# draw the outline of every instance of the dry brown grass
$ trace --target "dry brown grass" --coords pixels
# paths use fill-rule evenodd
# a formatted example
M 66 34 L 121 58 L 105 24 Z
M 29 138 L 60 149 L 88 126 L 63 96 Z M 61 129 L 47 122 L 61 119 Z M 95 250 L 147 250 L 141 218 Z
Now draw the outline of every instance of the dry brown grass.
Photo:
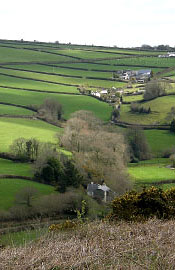
M 52 234 L 33 243 L 29 244 L 24 247 L 12 248 L 6 248 L 0 252 L 0 269 L 4 270 L 8 269 L 19 270 L 31 270 L 36 269 L 49 270 L 53 269 L 56 270 L 81 270 L 85 269 L 96 270 L 129 270 L 156 269 L 158 270 L 175 269 L 175 221 L 162 222 L 157 220 L 151 220 L 143 224 L 139 223 L 134 223 L 130 224 L 126 223 L 110 224 L 106 223 L 94 222 L 73 231 L 61 232 Z

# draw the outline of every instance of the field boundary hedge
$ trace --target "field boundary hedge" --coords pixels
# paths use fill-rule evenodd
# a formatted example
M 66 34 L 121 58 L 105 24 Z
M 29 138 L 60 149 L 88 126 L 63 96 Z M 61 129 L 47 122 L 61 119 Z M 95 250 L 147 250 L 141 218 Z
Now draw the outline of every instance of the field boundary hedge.
M 0 102 L 1 105 L 7 105 L 17 107 L 26 109 L 32 111 L 37 112 L 37 110 L 33 108 L 23 105 L 14 104 L 5 102 Z M 28 116 L 23 116 L 26 117 Z
M 153 129 L 164 130 L 168 130 L 170 129 L 170 125 L 148 125 L 138 124 L 134 124 L 126 122 L 118 121 L 114 120 L 116 121 L 111 121 L 111 123 L 116 125 L 119 126 L 126 128 L 132 127 L 136 127 L 144 129 Z
M 22 176 L 10 174 L 9 175 L 7 174 L 0 174 L 0 179 L 22 179 L 26 180 L 33 181 L 33 178 L 28 176 Z
M 58 94 L 73 95 L 81 95 L 83 94 L 77 93 L 62 92 L 60 91 L 58 92 L 52 91 L 35 89 L 23 88 L 16 87 L 4 86 L 0 85 L 0 88 L 13 89 L 17 90 L 21 90 L 34 92 L 49 93 L 54 94 Z
M 57 73 L 49 72 L 44 72 L 32 70 L 20 69 L 22 68 L 18 69 L 20 68 L 15 68 L 0 66 L 0 68 L 10 70 L 20 71 L 32 73 L 35 73 L 47 75 L 59 76 L 63 77 L 78 78 L 83 78 L 83 76 L 73 75 L 69 75 Z

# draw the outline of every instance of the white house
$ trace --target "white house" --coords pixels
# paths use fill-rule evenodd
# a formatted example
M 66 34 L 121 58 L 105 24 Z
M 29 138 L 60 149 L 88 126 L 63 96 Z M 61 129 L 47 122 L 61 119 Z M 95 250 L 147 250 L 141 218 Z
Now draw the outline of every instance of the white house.
M 91 95 L 93 95 L 100 98 L 101 94 L 97 91 L 93 92 L 95 91 L 91 91 Z
M 107 90 L 104 90 L 100 91 L 100 94 L 108 94 L 108 91 Z

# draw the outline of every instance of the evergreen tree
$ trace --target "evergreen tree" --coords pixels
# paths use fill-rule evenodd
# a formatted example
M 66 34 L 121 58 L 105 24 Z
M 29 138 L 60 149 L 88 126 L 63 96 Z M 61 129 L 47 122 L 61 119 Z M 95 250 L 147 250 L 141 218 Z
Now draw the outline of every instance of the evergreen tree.
M 82 180 L 82 175 L 81 177 L 77 169 L 74 165 L 72 161 L 71 160 L 67 160 L 65 164 L 64 165 L 64 174 L 65 182 L 67 186 L 72 186 L 76 188 L 81 184 Z
M 170 132 L 175 133 L 175 120 L 174 118 L 171 122 L 170 127 Z

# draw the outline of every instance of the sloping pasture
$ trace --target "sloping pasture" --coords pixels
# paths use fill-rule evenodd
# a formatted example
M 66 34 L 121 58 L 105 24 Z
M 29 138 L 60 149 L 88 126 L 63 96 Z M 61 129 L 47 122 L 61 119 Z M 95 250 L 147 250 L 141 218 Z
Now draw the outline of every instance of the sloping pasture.
M 139 113 L 135 113 L 131 112 L 130 107 L 130 105 L 124 105 L 124 103 L 121 107 L 121 114 L 120 121 L 122 121 L 135 124 L 165 124 L 170 122 L 171 121 L 167 119 L 168 114 L 171 110 L 171 109 L 175 104 L 175 95 L 171 95 L 169 96 L 165 96 L 157 98 L 153 100 L 141 103 L 140 102 L 140 106 L 142 106 L 145 108 L 151 108 L 151 113 L 149 114 Z
M 105 121 L 109 120 L 111 116 L 112 108 L 111 106 L 104 102 L 102 102 L 92 97 L 81 95 L 76 96 L 76 95 L 54 94 L 42 93 L 35 91 L 29 91 L 12 89 L 2 88 L 0 86 L 0 92 L 1 102 L 4 102 L 19 105 L 23 105 L 27 106 L 36 105 L 38 106 L 42 104 L 45 99 L 50 98 L 58 101 L 62 104 L 63 108 L 63 117 L 67 119 L 68 118 L 70 117 L 70 114 L 78 110 L 89 110 L 93 112 L 96 116 Z
M 18 191 L 25 187 L 31 186 L 38 190 L 41 194 L 46 195 L 51 193 L 54 192 L 54 188 L 55 187 L 44 184 L 39 183 L 32 181 L 25 180 L 19 179 L 0 179 L 0 210 L 7 210 L 14 205 L 15 196 Z
M 1 117 L 0 120 L 0 146 L 1 152 L 9 151 L 9 147 L 15 139 L 20 138 L 18 137 L 30 138 L 32 137 L 44 142 L 56 142 L 55 135 L 57 133 L 61 132 L 60 128 L 54 126 L 39 120 L 24 119 L 16 118 L 5 118 Z

